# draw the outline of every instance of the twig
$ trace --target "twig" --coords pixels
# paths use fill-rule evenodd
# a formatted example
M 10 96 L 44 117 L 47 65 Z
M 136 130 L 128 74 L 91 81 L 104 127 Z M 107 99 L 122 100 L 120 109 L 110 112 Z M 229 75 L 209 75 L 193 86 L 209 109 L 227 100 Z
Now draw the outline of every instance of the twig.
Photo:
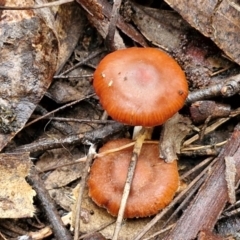
M 62 221 L 52 200 L 44 186 L 41 179 L 40 178 L 36 169 L 32 169 L 30 176 L 28 178 L 33 187 L 37 193 L 37 196 L 47 217 L 51 225 L 56 239 L 67 240 L 71 240 L 72 238 L 71 234 L 70 234 L 64 226 Z
M 229 118 L 222 118 L 218 120 L 208 127 L 206 128 L 205 133 L 206 134 L 207 134 L 213 131 L 218 127 L 222 125 L 222 124 L 226 122 L 231 118 L 227 117 Z M 193 142 L 199 139 L 199 134 L 197 134 L 195 135 L 189 139 L 187 140 L 183 143 L 183 146 L 187 146 Z
M 236 75 L 226 80 L 225 82 L 210 86 L 207 88 L 201 89 L 190 93 L 186 100 L 186 103 L 189 104 L 199 100 L 208 99 L 213 97 L 220 96 L 228 97 L 232 96 L 240 91 L 240 75 Z
M 0 232 L 0 236 L 3 240 L 7 240 L 7 238 L 5 238 L 3 234 Z
M 26 124 L 24 128 L 25 128 L 40 120 L 41 120 L 59 111 L 71 106 L 76 104 L 86 99 L 93 97 L 96 94 L 94 93 L 92 94 L 91 94 L 82 98 L 67 104 L 54 110 L 50 112 L 49 112 L 43 116 L 39 117 L 40 118 L 35 119 L 32 121 Z
M 173 224 L 169 225 L 169 226 L 165 228 L 160 230 L 160 231 L 155 232 L 155 233 L 148 237 L 143 239 L 144 240 L 148 240 L 154 238 L 155 240 L 155 237 L 167 231 L 171 230 L 174 226 L 176 224 Z
M 56 148 L 60 148 L 68 146 L 74 146 L 74 145 L 82 143 L 83 144 L 87 141 L 93 142 L 97 142 L 100 140 L 104 142 L 107 139 L 111 136 L 120 132 L 126 127 L 122 124 L 116 122 L 112 124 L 109 124 L 101 128 L 86 132 L 85 133 L 72 135 L 64 138 L 49 138 L 41 139 L 35 142 L 18 147 L 16 149 L 12 149 L 7 152 L 31 152 L 31 153 L 43 151 Z
M 64 134 L 62 135 L 71 135 L 75 133 L 72 127 L 68 124 L 64 122 L 49 121 L 45 126 L 46 128 L 47 124 L 51 124 L 54 128 L 58 130 L 62 133 Z M 40 115 L 44 115 L 48 113 L 48 111 L 40 105 L 37 105 L 36 109 L 35 110 L 36 113 L 40 113 Z M 31 117 L 31 119 L 37 119 L 32 117 Z M 52 118 L 48 118 L 46 119 L 50 119 Z
M 88 237 L 93 234 L 93 233 L 98 232 L 113 224 L 114 222 L 115 224 L 115 220 L 112 221 L 108 223 L 106 223 L 102 225 L 98 228 L 85 234 L 81 235 L 82 236 L 78 239 L 83 239 Z
M 99 157 L 101 157 L 114 152 L 117 152 L 130 147 L 134 145 L 136 143 L 134 142 L 127 144 L 121 147 L 110 149 L 112 150 L 105 151 L 100 153 L 96 153 L 94 157 L 94 158 Z M 82 162 L 85 162 L 87 158 L 88 157 L 83 157 L 81 158 L 76 160 L 76 161 L 69 163 L 68 163 L 57 165 L 53 167 L 46 168 L 41 170 L 43 172 L 57 169 L 58 168 L 67 166 L 75 164 Z M 154 144 L 158 144 L 158 142 L 156 141 L 146 141 L 143 143 L 148 144 L 146 143 Z
M 0 9 L 5 10 L 26 10 L 37 9 L 49 7 L 57 6 L 68 3 L 76 1 L 74 0 L 57 0 L 59 1 L 55 1 L 50 3 L 44 3 L 40 5 L 30 6 L 0 6 Z
M 80 79 L 85 78 L 92 78 L 93 76 L 93 74 L 84 74 L 80 76 L 76 75 L 75 76 L 71 75 L 63 75 L 65 76 L 61 75 L 54 75 L 54 77 L 52 78 L 57 79 L 61 79 L 76 78 Z
M 86 123 L 102 124 L 107 124 L 115 122 L 114 120 L 100 120 L 86 119 L 82 119 L 70 118 L 54 117 L 47 117 L 44 119 L 48 119 L 56 121 L 65 122 L 71 122 Z
M 213 157 L 209 157 L 207 158 L 198 164 L 193 168 L 188 171 L 182 175 L 181 176 L 181 180 L 185 179 L 186 178 L 192 174 L 193 173 L 197 171 L 205 165 L 209 163 L 209 162 L 213 160 Z
M 59 74 L 60 77 L 62 77 L 62 76 L 67 74 L 78 67 L 84 64 L 90 60 L 94 58 L 105 51 L 101 50 L 98 50 L 98 51 L 92 53 L 87 57 L 85 58 L 81 61 L 76 64 L 72 67 L 61 73 L 62 74 L 57 73 L 55 74 Z
M 149 128 L 143 128 L 139 133 L 139 135 L 138 135 L 135 143 L 131 160 L 129 166 L 128 170 L 127 177 L 124 188 L 119 210 L 117 218 L 113 236 L 112 240 L 117 240 L 118 238 L 119 233 L 121 229 L 122 222 L 124 215 L 126 205 L 127 201 L 129 195 L 132 182 L 137 162 L 146 134 L 148 134 L 149 130 Z
M 193 196 L 199 189 L 200 187 L 203 183 L 205 179 L 203 176 L 202 178 L 200 178 L 192 188 L 191 191 L 189 191 L 185 198 L 180 202 L 179 206 L 175 209 L 173 213 L 166 221 L 165 223 L 164 221 L 164 227 L 168 225 L 167 224 L 180 212 L 180 210 L 184 209 L 184 206 L 186 206 L 186 204 L 190 202 L 190 200 Z
M 88 175 L 88 171 L 89 169 L 95 154 L 96 154 L 96 145 L 91 144 L 88 153 L 86 163 L 79 188 L 79 191 L 75 206 L 76 206 L 75 212 L 75 216 L 73 217 L 74 229 L 74 240 L 78 240 L 79 238 L 80 224 L 81 202 L 82 204 L 83 195 L 85 187 L 86 181 Z
M 105 40 L 106 42 L 106 46 L 110 49 L 108 50 L 113 51 L 117 50 L 114 43 L 114 37 L 116 29 L 117 22 L 119 17 L 119 11 L 121 4 L 122 0 L 115 0 L 112 9 L 111 16 L 108 29 L 108 33 Z

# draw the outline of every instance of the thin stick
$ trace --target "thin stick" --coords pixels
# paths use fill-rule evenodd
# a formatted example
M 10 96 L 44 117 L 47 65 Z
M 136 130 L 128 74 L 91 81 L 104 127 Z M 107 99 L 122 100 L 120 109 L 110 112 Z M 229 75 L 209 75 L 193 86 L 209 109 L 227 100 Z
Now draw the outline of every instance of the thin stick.
M 215 122 L 205 129 L 205 134 L 207 134 L 213 131 L 218 127 L 229 120 L 233 117 L 235 117 L 240 114 L 240 108 L 239 108 L 235 110 L 230 113 L 229 117 L 225 118 L 221 118 L 219 119 Z M 197 134 L 195 135 L 189 139 L 184 142 L 183 145 L 183 146 L 187 146 L 191 144 L 193 142 L 199 139 L 199 134 Z
M 99 50 L 97 51 L 92 53 L 88 56 L 80 61 L 72 67 L 68 69 L 60 74 L 59 75 L 60 77 L 65 75 L 72 71 L 73 70 L 79 67 L 84 64 L 90 60 L 94 58 L 103 52 L 103 50 Z
M 44 3 L 39 5 L 29 6 L 0 6 L 0 9 L 7 10 L 24 10 L 37 9 L 49 7 L 57 6 L 68 3 L 73 2 L 75 1 L 73 0 L 57 0 L 59 1 L 55 1 L 50 3 Z
M 115 224 L 115 220 L 110 221 L 112 222 L 105 223 L 98 227 L 98 228 L 86 233 L 86 234 L 81 235 L 79 238 L 79 240 L 82 239 L 87 238 L 85 239 L 89 239 L 86 237 L 88 237 L 97 232 L 99 232 L 104 229 L 113 224 L 114 222 Z M 94 237 L 93 239 L 95 239 Z
M 108 29 L 108 33 L 106 37 L 106 44 L 108 48 L 110 48 L 111 51 L 115 51 L 116 49 L 114 42 L 114 38 L 116 29 L 117 22 L 119 17 L 119 9 L 121 5 L 122 0 L 115 0 L 114 3 L 111 14 L 111 16 Z
M 37 196 L 40 202 L 45 215 L 48 219 L 48 220 L 51 225 L 52 230 L 56 239 L 67 240 L 71 240 L 72 238 L 71 234 L 70 233 L 65 227 L 59 215 L 56 207 L 53 201 L 45 187 L 36 169 L 32 168 L 30 175 L 28 176 L 28 180 L 31 184 L 34 189 L 37 193 Z
M 96 153 L 94 157 L 94 158 L 98 157 L 102 157 L 108 154 L 115 152 L 117 152 L 130 147 L 134 145 L 136 143 L 134 142 L 127 144 L 120 147 L 111 149 L 100 153 Z M 61 164 L 54 166 L 48 167 L 41 170 L 41 172 L 44 172 L 57 169 L 58 168 L 67 166 L 75 164 L 82 162 L 85 162 L 87 159 L 86 155 L 85 157 L 80 158 L 76 160 L 73 162 L 62 164 Z M 151 141 L 147 140 L 149 141 L 144 141 L 144 144 L 159 144 L 159 142 L 157 141 Z
M 122 222 L 124 215 L 126 205 L 127 201 L 129 195 L 132 182 L 137 162 L 145 137 L 148 133 L 150 128 L 143 128 L 139 133 L 136 140 L 133 151 L 132 156 L 128 170 L 127 177 L 124 188 L 122 197 L 118 214 L 115 227 L 113 236 L 112 240 L 117 240 L 118 238 L 119 233 L 121 229 Z
M 146 238 L 142 239 L 145 240 L 149 240 L 154 238 L 155 240 L 155 236 L 156 237 L 163 233 L 172 229 L 175 225 L 176 224 L 172 224 L 167 227 L 156 232 L 150 236 Z
M 83 175 L 81 179 L 81 183 L 79 187 L 79 191 L 78 196 L 76 202 L 75 216 L 73 217 L 74 229 L 74 240 L 78 240 L 79 238 L 80 222 L 81 204 L 86 181 L 88 175 L 88 171 L 95 154 L 96 154 L 96 147 L 95 145 L 91 145 L 88 153 L 85 167 Z
M 24 127 L 25 128 L 40 120 L 41 120 L 59 111 L 71 106 L 80 102 L 86 99 L 90 98 L 96 94 L 94 93 L 89 95 L 88 95 L 82 98 L 75 101 L 69 103 L 52 111 L 36 119 L 35 119 L 32 121 L 26 124 Z

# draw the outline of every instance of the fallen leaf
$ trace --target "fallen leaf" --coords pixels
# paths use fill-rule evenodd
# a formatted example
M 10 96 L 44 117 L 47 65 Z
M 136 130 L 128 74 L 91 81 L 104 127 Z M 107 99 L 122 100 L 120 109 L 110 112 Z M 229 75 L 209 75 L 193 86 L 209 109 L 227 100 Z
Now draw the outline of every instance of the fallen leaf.
M 227 56 L 228 56 L 237 63 L 240 64 L 240 56 L 237 50 L 240 46 L 239 38 L 240 32 L 239 19 L 240 21 L 240 6 L 238 2 L 226 0 L 220 1 L 193 1 L 190 3 L 186 0 L 166 0 L 166 2 L 180 14 L 181 14 L 184 19 L 204 35 L 211 38 L 215 42 L 218 47 L 224 51 Z
M 188 32 L 191 27 L 187 22 L 182 19 L 180 15 L 175 12 L 171 11 L 167 11 L 151 8 L 145 7 L 132 3 L 132 6 L 134 10 L 133 19 L 134 23 L 145 37 L 156 46 L 161 47 L 169 51 L 172 51 L 179 48 L 182 43 L 182 36 Z
M 76 46 L 78 42 L 80 36 L 82 36 L 85 30 L 86 26 L 86 17 L 83 12 L 83 11 L 80 7 L 76 2 L 72 2 L 67 4 L 59 5 L 55 13 L 56 14 L 55 25 L 55 30 L 56 30 L 59 42 L 59 46 L 58 63 L 56 74 L 60 74 L 59 73 L 66 62 L 69 58 Z
M 76 159 L 80 158 L 80 155 L 73 152 L 72 154 L 65 149 L 64 148 L 62 149 L 55 149 L 47 151 L 42 155 L 40 159 L 36 165 L 39 170 L 50 167 L 55 167 L 60 164 L 62 165 L 67 164 L 66 166 L 59 168 L 56 169 L 49 174 L 48 175 L 44 182 L 45 184 L 46 189 L 50 190 L 55 188 L 59 188 L 63 187 L 76 180 L 80 178 L 82 174 L 82 170 L 85 164 L 85 162 L 74 164 L 70 164 L 73 163 Z
M 183 139 L 189 134 L 192 129 L 192 125 L 191 121 L 188 117 L 184 117 L 178 113 L 176 113 L 173 117 L 168 120 L 163 126 L 163 130 L 162 130 L 160 142 L 159 144 L 160 158 L 162 158 L 167 162 L 173 162 L 173 161 L 178 159 L 177 153 L 178 154 L 180 154 L 180 150 Z
M 97 206 L 88 196 L 87 190 L 85 192 L 83 198 L 82 206 L 81 207 L 86 210 L 90 213 L 89 220 L 90 221 L 86 223 L 81 217 L 80 230 L 81 232 L 86 233 L 92 232 L 97 230 L 104 225 L 109 225 L 99 231 L 105 238 L 110 239 L 112 238 L 115 226 L 114 220 L 117 218 L 112 217 L 106 210 L 102 208 Z M 136 232 L 140 231 L 151 219 L 150 217 L 148 218 L 129 219 L 125 220 L 119 235 L 119 240 L 127 240 L 132 238 Z M 154 233 L 161 228 L 163 223 L 161 221 L 155 225 L 145 236 L 149 236 Z M 74 198 L 76 198 L 79 187 L 77 186 L 73 191 Z M 77 207 L 72 205 L 73 211 Z
M 21 154 L 0 154 L 0 173 L 1 171 L 0 180 L 0 218 L 20 218 L 33 217 L 35 210 L 33 203 L 33 198 L 36 194 L 29 184 L 26 182 L 25 178 L 28 176 L 30 168 L 33 166 L 29 158 L 29 153 L 23 153 Z
M 1 84 L 0 94 L 0 150 L 22 129 L 42 97 L 51 83 L 53 75 L 56 69 L 58 50 L 58 42 L 54 30 L 50 28 L 53 24 L 49 15 L 51 13 L 49 9 L 39 11 L 29 10 L 14 11 L 10 10 L 3 10 L 0 12 L 1 16 L 0 25 L 0 86 Z M 34 5 L 35 1 L 29 0 L 22 1 L 16 0 L 6 0 L 4 5 L 11 6 L 25 5 L 29 6 Z M 49 16 L 48 19 L 45 15 Z

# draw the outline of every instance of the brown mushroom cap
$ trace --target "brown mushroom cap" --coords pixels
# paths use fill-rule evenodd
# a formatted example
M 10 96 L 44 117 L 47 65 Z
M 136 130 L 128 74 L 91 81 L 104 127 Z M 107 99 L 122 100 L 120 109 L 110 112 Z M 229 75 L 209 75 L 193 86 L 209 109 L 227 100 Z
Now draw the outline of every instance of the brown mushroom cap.
M 160 125 L 175 114 L 183 106 L 188 93 L 188 86 L 184 73 L 176 61 L 164 52 L 154 48 L 133 48 L 119 50 L 109 54 L 101 60 L 94 74 L 94 80 L 93 85 L 103 107 L 113 119 L 126 124 L 133 125 L 139 125 L 149 127 Z
M 161 209 L 168 205 L 174 196 L 179 184 L 179 176 L 176 161 L 170 163 L 166 163 L 158 157 L 159 153 L 158 148 L 158 144 L 144 144 L 138 160 L 136 169 L 129 197 L 127 203 L 124 216 L 125 218 L 144 217 L 156 214 Z M 88 182 L 89 190 L 89 195 L 97 205 L 106 208 L 111 215 L 117 216 L 119 208 L 123 190 L 132 153 L 132 147 L 110 154 L 103 157 L 97 158 L 92 165 Z M 100 150 L 100 152 L 122 146 L 131 142 L 129 139 L 119 139 L 108 142 Z

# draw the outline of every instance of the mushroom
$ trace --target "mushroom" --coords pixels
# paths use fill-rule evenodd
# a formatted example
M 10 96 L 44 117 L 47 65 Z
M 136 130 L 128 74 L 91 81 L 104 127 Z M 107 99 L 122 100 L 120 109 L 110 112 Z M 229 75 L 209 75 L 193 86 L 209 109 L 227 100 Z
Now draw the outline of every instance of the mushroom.
M 176 61 L 167 54 L 160 50 L 152 48 L 134 48 L 122 49 L 109 54 L 101 60 L 94 74 L 94 79 L 93 84 L 95 91 L 98 96 L 103 107 L 112 118 L 120 122 L 130 125 L 140 125 L 144 127 L 137 136 L 130 163 L 125 185 L 123 191 L 122 198 L 116 223 L 113 240 L 117 239 L 130 190 L 134 172 L 139 154 L 145 137 L 150 132 L 149 127 L 153 127 L 162 124 L 176 113 L 183 106 L 188 93 L 188 87 L 185 75 Z
M 133 180 L 132 185 L 123 218 L 147 217 L 155 214 L 169 204 L 178 188 L 179 180 L 177 165 L 176 161 L 169 163 L 165 163 L 163 159 L 159 159 L 158 149 L 158 145 L 153 143 L 144 143 L 140 154 L 138 160 L 135 173 Z M 91 168 L 88 183 L 90 196 L 96 204 L 107 209 L 111 215 L 116 216 L 118 212 L 129 165 L 133 148 L 133 146 L 123 150 L 100 157 L 96 158 Z M 120 147 L 133 141 L 129 139 L 119 139 L 117 140 L 113 140 L 107 143 L 101 148 L 99 152 L 104 152 L 114 148 Z
M 94 74 L 94 80 L 93 84 L 95 91 L 98 96 L 103 107 L 112 118 L 123 123 L 134 126 L 138 125 L 147 127 L 151 127 L 162 124 L 176 113 L 183 106 L 188 93 L 188 86 L 184 73 L 176 61 L 164 52 L 154 48 L 134 48 L 122 49 L 109 54 L 101 60 Z

